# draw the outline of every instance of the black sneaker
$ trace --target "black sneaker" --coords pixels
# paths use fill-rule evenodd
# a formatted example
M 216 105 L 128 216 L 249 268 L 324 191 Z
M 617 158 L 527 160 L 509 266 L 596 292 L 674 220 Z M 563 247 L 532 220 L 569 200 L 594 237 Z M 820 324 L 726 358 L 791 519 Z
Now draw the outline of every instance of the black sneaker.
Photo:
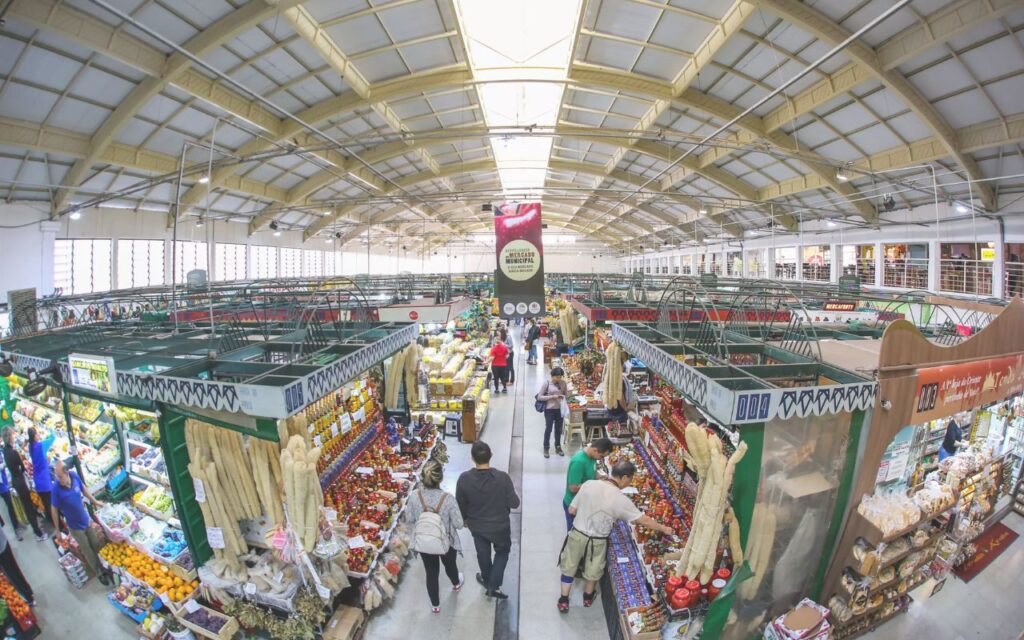
M 509 596 L 503 592 L 499 589 L 490 591 L 486 594 L 490 597 L 495 598 L 499 600 L 503 600 L 508 599 Z
M 550 456 L 549 449 L 544 448 L 543 453 L 544 458 L 550 458 Z
M 488 587 L 486 580 L 483 578 L 482 574 L 478 572 L 475 577 L 476 577 L 476 581 L 482 586 L 486 588 Z
M 556 447 L 556 453 L 560 456 L 564 456 L 565 454 L 562 448 L 560 447 Z

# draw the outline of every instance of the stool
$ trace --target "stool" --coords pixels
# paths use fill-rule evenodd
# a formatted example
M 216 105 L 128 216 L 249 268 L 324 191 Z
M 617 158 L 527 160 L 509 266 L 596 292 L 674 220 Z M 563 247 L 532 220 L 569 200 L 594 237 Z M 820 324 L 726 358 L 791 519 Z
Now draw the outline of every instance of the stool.
M 595 425 L 590 425 L 585 428 L 587 442 L 592 442 L 596 439 L 600 438 L 607 437 L 605 426 L 600 424 Z
M 580 422 L 567 422 L 564 431 L 564 440 L 567 449 L 573 436 L 579 437 L 581 445 L 586 444 L 584 440 L 585 434 L 584 424 Z

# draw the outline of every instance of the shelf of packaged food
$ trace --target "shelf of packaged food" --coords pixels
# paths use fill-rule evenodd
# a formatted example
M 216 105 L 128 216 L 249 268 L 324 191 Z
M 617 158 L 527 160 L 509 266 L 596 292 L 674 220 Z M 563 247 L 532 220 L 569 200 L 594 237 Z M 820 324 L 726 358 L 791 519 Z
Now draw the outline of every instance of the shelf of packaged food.
M 905 605 L 867 624 L 861 629 L 851 632 L 848 634 L 843 634 L 841 630 L 855 620 L 859 620 L 864 617 L 864 613 L 853 617 L 841 626 L 837 628 L 837 632 L 832 636 L 840 640 L 852 640 L 873 630 L 883 623 L 907 611 L 912 600 Z M 875 612 L 872 609 L 870 613 Z
M 347 447 L 338 454 L 328 467 L 319 474 L 321 485 L 324 489 L 334 483 L 362 453 L 376 437 L 383 433 L 383 423 L 375 418 L 375 422 L 365 426 L 363 433 L 359 434 Z
M 898 583 L 900 579 L 898 576 L 894 576 L 893 578 L 883 583 L 878 584 L 869 588 L 866 592 L 869 597 L 874 595 L 879 592 L 884 590 L 889 587 Z M 846 595 L 852 598 L 854 595 L 844 581 L 841 587 Z
M 888 534 L 884 534 L 869 521 L 865 519 L 870 528 L 867 535 L 863 536 L 868 543 L 875 547 L 882 543 L 890 543 L 907 534 L 912 532 L 935 519 L 944 516 L 957 506 L 957 502 L 955 502 L 942 510 L 933 514 L 923 516 L 917 522 L 902 529 Z

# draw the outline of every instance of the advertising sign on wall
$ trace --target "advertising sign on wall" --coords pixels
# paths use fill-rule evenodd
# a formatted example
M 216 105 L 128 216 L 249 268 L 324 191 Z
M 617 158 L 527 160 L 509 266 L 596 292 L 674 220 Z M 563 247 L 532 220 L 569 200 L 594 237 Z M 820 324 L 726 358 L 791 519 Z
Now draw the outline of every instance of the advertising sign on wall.
M 925 368 L 918 371 L 917 389 L 912 420 L 914 424 L 951 415 L 1001 400 L 1024 389 L 1024 354 L 937 367 Z
M 495 225 L 497 268 L 497 287 L 499 314 L 503 318 L 536 316 L 544 310 L 544 280 L 541 211 L 540 203 L 501 204 L 495 208 Z

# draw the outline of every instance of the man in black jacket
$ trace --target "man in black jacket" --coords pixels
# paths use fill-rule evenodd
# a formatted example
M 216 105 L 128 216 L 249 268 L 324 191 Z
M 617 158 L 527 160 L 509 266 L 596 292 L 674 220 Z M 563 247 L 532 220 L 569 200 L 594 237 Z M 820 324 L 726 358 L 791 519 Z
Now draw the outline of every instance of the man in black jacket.
M 510 511 L 519 507 L 520 501 L 509 475 L 502 471 L 491 468 L 489 464 L 492 454 L 489 446 L 480 440 L 472 444 L 471 455 L 476 467 L 461 474 L 456 484 L 456 499 L 465 523 L 473 535 L 480 571 L 476 576 L 477 581 L 486 588 L 488 596 L 503 599 L 509 597 L 500 590 L 511 547 L 511 534 Z
M 22 457 L 15 447 L 14 439 L 15 435 L 13 428 L 7 427 L 3 432 L 4 446 L 2 452 L 5 464 L 11 476 L 11 485 L 17 493 L 21 502 L 27 518 L 38 541 L 43 541 L 47 539 L 38 523 L 39 515 L 30 498 L 30 494 L 25 475 L 26 470 Z M 22 536 L 18 535 L 19 541 Z

